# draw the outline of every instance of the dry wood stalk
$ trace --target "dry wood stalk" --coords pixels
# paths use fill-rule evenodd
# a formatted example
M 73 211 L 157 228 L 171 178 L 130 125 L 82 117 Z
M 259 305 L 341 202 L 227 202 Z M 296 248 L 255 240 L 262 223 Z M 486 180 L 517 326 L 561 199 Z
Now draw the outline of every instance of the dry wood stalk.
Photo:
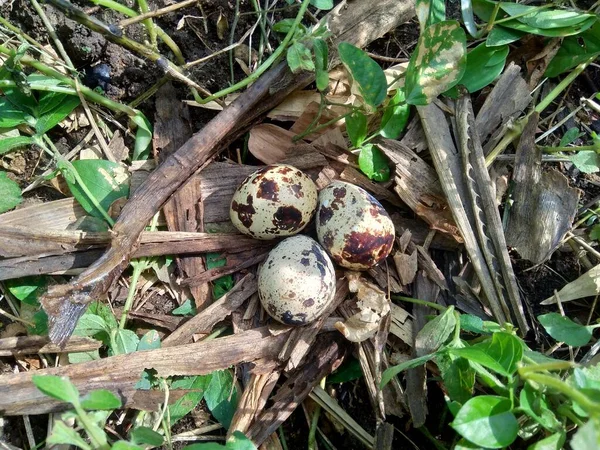
M 179 101 L 176 97 L 176 92 L 172 84 L 168 83 L 157 92 L 156 105 L 156 121 L 153 138 L 153 147 L 155 154 L 159 152 L 158 156 L 161 161 L 174 152 L 192 136 L 193 132 L 190 121 L 188 107 Z M 203 224 L 203 205 L 200 200 L 201 186 L 199 180 L 194 176 L 189 181 L 176 191 L 163 207 L 163 211 L 169 230 L 199 232 L 204 231 Z M 176 257 L 176 262 L 183 277 L 193 277 L 207 270 L 202 256 L 181 256 Z M 199 311 L 203 309 L 211 302 L 211 290 L 207 282 L 188 288 Z
M 83 273 L 68 284 L 52 287 L 41 300 L 49 317 L 50 337 L 54 342 L 61 343 L 72 333 L 78 319 L 82 315 L 90 301 L 103 297 L 115 280 L 125 269 L 139 244 L 139 237 L 145 226 L 171 195 L 188 180 L 190 176 L 270 109 L 279 103 L 292 91 L 307 84 L 314 79 L 314 73 L 291 74 L 285 62 L 281 62 L 266 73 L 180 148 L 162 163 L 135 192 L 123 209 L 119 218 L 113 229 L 113 239 L 107 252 Z M 380 0 L 376 2 L 342 2 L 327 15 L 327 23 L 332 35 L 330 53 L 335 60 L 337 42 L 346 41 L 361 47 L 413 16 L 414 10 L 414 1 Z
M 302 401 L 307 397 L 314 387 L 318 385 L 321 379 L 329 374 L 339 366 L 348 352 L 348 342 L 338 333 L 321 334 L 303 365 L 290 373 L 287 380 L 277 391 L 272 398 L 273 404 L 258 415 L 254 423 L 248 430 L 248 437 L 258 446 L 285 421 Z
M 0 375 L 0 415 L 40 414 L 62 410 L 69 406 L 44 395 L 31 382 L 32 375 L 50 374 L 68 377 L 83 394 L 96 389 L 108 389 L 120 397 L 124 407 L 132 407 L 136 384 L 145 369 L 154 369 L 160 377 L 179 375 L 201 375 L 228 368 L 242 362 L 255 362 L 259 360 L 275 361 L 287 337 L 287 333 L 272 337 L 266 327 L 240 333 L 232 336 L 190 344 L 109 357 L 90 362 L 16 374 Z
M 243 278 L 228 292 L 225 295 L 185 323 L 168 336 L 163 342 L 163 347 L 169 347 L 188 343 L 194 334 L 203 333 L 209 334 L 215 324 L 225 319 L 246 300 L 257 291 L 257 282 L 253 274 L 248 274 Z
M 51 343 L 47 336 L 20 336 L 0 339 L 0 356 L 18 356 L 30 354 L 83 352 L 92 351 L 100 348 L 103 343 L 87 337 L 73 336 L 68 340 L 63 349 L 55 344 Z
M 506 248 L 502 229 L 494 219 L 499 218 L 494 194 L 490 192 L 491 186 L 484 163 L 480 164 L 483 157 L 479 136 L 475 131 L 473 114 L 468 104 L 462 103 L 471 101 L 466 97 L 460 101 L 457 110 L 457 141 L 463 155 L 462 159 L 456 148 L 444 112 L 435 104 L 417 107 L 428 142 L 428 146 L 453 216 L 462 236 L 472 264 L 479 279 L 485 298 L 489 303 L 496 320 L 500 323 L 509 321 L 518 324 L 522 333 L 526 333 L 529 328 L 524 315 Z M 483 206 L 482 194 L 490 204 Z

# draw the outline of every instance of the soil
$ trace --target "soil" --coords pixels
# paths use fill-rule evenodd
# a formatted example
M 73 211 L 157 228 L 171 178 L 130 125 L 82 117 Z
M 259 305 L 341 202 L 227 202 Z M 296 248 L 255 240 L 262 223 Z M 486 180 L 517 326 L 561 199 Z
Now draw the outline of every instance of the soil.
M 132 102 L 147 91 L 164 76 L 157 66 L 106 40 L 102 36 L 71 20 L 48 5 L 42 6 L 71 59 L 88 86 L 102 89 L 110 99 L 124 103 Z M 234 17 L 234 3 L 226 0 L 202 0 L 202 14 L 194 6 L 157 19 L 156 23 L 167 32 L 180 48 L 187 62 L 207 56 L 227 46 L 229 37 L 220 40 L 217 31 L 217 20 L 220 14 L 232 25 Z M 545 312 L 538 306 L 540 301 L 550 296 L 567 282 L 575 279 L 584 271 L 573 252 L 558 251 L 543 265 L 535 267 L 515 254 L 511 255 L 523 297 L 536 315 Z M 415 19 L 371 44 L 367 50 L 373 54 L 395 59 L 408 59 L 418 41 L 418 25 Z M 0 14 L 43 45 L 50 44 L 47 30 L 28 0 L 12 0 L 0 6 Z M 341 384 L 338 389 L 339 401 L 346 411 L 371 433 L 376 431 L 366 387 L 360 381 Z M 190 69 L 189 76 L 213 92 L 228 86 L 232 77 L 229 59 L 226 53 Z M 24 187 L 51 164 L 50 158 L 35 150 L 29 150 L 7 160 L 12 177 Z M 444 416 L 443 395 L 436 381 L 428 382 L 430 413 L 427 426 L 434 436 L 444 440 L 449 434 L 448 417 Z M 304 415 L 300 407 L 283 426 L 289 450 L 306 449 L 308 431 Z M 419 448 L 431 448 L 431 442 L 421 433 L 411 428 L 407 418 L 394 418 L 390 420 L 400 432 L 395 433 L 394 448 L 404 448 L 416 443 Z M 582 189 L 582 204 L 600 195 L 598 177 L 582 174 L 565 164 L 559 166 L 574 185 Z M 568 95 L 574 105 L 581 97 L 588 97 L 599 90 L 600 82 L 600 69 L 590 68 L 577 82 Z M 6 418 L 4 426 L 6 440 L 19 447 L 27 445 L 21 418 Z M 56 127 L 51 137 L 61 152 L 67 152 L 80 142 L 84 134 L 84 130 L 68 133 Z M 79 6 L 104 23 L 116 23 L 123 16 L 105 8 L 91 7 L 88 1 L 75 1 Z M 348 433 L 340 434 L 331 426 L 327 431 L 327 436 L 337 448 L 358 449 L 363 447 Z M 145 310 L 166 313 L 177 306 L 156 294 L 147 303 Z M 198 108 L 190 108 L 191 121 L 197 131 L 214 116 L 213 112 Z M 43 187 L 27 194 L 29 201 L 58 199 L 63 195 L 51 188 Z M 38 442 L 45 437 L 47 422 L 46 416 L 31 416 L 31 425 Z M 236 42 L 253 24 L 251 15 L 240 16 L 233 36 Z M 143 42 L 147 35 L 141 23 L 126 28 L 126 36 Z M 138 106 L 151 121 L 155 114 L 154 100 L 153 96 Z M 187 418 L 173 431 L 181 432 L 196 428 L 194 420 Z M 584 315 L 585 309 L 573 302 L 564 307 L 574 315 Z M 234 81 L 242 80 L 245 75 L 239 64 L 233 64 Z M 191 99 L 190 90 L 177 84 L 179 99 Z M 168 5 L 170 1 L 149 0 L 150 11 Z M 597 116 L 591 116 L 587 123 L 593 130 L 600 131 L 600 121 Z M 250 1 L 240 1 L 240 12 L 252 11 Z M 449 13 L 456 16 L 459 6 L 456 0 L 449 3 Z M 172 59 L 172 55 L 167 47 L 160 43 L 158 51 Z M 384 68 L 394 63 L 379 61 Z M 543 341 L 537 344 L 548 349 L 549 345 Z M 185 16 L 185 26 L 177 28 Z M 125 299 L 121 294 L 117 306 Z

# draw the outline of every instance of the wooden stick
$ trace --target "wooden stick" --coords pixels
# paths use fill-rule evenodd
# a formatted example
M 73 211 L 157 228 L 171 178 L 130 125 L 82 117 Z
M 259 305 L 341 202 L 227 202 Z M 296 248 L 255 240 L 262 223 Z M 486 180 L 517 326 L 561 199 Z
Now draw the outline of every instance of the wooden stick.
M 0 415 L 41 414 L 65 409 L 68 405 L 48 397 L 40 392 L 31 381 L 32 375 L 45 375 L 49 374 L 69 377 L 82 394 L 97 389 L 108 389 L 120 397 L 125 408 L 131 406 L 136 392 L 135 386 L 144 370 L 152 368 L 157 371 L 158 376 L 163 377 L 178 375 L 202 375 L 218 370 L 222 370 L 242 362 L 252 362 L 261 359 L 272 361 L 276 359 L 281 347 L 287 338 L 287 333 L 272 337 L 267 328 L 263 327 L 222 338 L 186 345 L 120 355 L 89 362 L 16 374 L 0 375 Z

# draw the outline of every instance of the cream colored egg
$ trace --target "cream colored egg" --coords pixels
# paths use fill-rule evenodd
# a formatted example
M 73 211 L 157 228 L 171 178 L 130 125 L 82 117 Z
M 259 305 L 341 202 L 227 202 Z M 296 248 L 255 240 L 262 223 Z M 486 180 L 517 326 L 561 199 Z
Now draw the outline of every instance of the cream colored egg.
M 389 216 L 381 204 L 365 190 L 352 184 L 339 181 L 335 181 L 320 191 L 318 208 L 315 221 L 317 234 L 319 241 L 335 262 L 344 267 L 356 270 L 365 270 L 376 265 L 387 257 L 392 249 L 395 235 L 394 226 Z
M 316 186 L 308 176 L 296 168 L 288 165 L 271 165 L 259 170 L 247 177 L 234 193 L 231 203 L 230 214 L 231 221 L 240 232 L 258 239 L 266 240 L 296 234 L 306 227 L 316 209 L 318 195 Z
M 298 235 L 286 239 L 273 248 L 259 270 L 258 281 L 258 292 L 262 305 L 270 316 L 279 322 L 290 325 L 304 325 L 317 319 L 334 299 L 336 288 L 335 272 L 332 261 L 324 250 L 315 240 L 303 235 Z

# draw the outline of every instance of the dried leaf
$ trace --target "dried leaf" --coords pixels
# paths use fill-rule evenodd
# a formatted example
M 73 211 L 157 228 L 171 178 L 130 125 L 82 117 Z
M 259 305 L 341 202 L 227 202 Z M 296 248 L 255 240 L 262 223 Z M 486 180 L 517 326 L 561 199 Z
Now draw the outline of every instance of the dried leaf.
M 334 326 L 339 331 L 351 342 L 362 342 L 374 336 L 378 330 L 381 321 L 390 311 L 390 302 L 385 293 L 377 286 L 361 278 L 359 273 L 355 272 L 348 272 L 347 276 L 349 283 L 349 288 L 350 292 L 357 293 L 358 300 L 357 305 L 359 312 L 350 317 L 345 322 L 336 322 Z
M 281 161 L 292 155 L 290 150 L 295 144 L 291 141 L 295 133 L 271 124 L 261 124 L 254 127 L 250 131 L 250 136 L 248 142 L 248 148 L 254 157 L 266 164 L 273 164 Z
M 569 283 L 565 286 L 554 296 L 550 297 L 542 302 L 541 305 L 555 304 L 557 301 L 556 295 L 560 300 L 561 302 L 565 302 L 600 294 L 600 265 L 597 265 L 575 280 Z

